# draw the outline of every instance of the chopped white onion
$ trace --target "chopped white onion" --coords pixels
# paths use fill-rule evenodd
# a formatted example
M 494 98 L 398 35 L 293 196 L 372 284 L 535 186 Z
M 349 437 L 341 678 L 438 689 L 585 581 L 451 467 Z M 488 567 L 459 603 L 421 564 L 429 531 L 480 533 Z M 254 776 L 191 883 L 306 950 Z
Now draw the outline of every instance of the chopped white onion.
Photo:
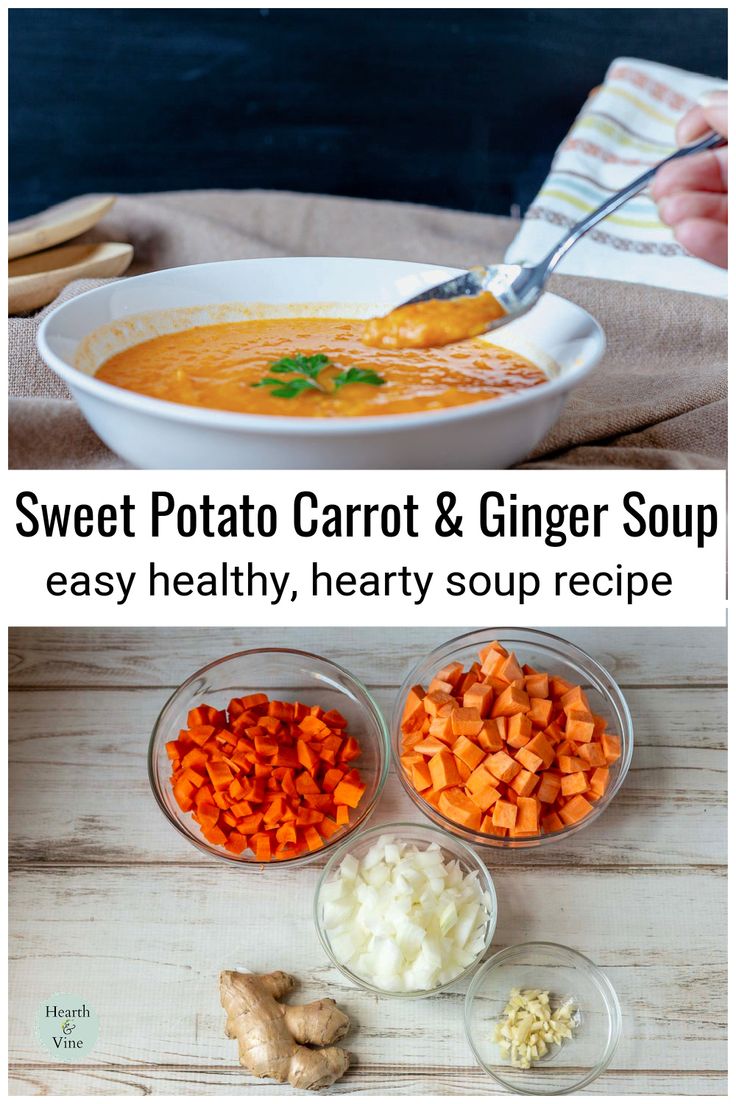
M 466 874 L 458 860 L 445 861 L 439 844 L 433 843 L 424 848 L 390 836 L 382 836 L 361 860 L 350 854 L 344 858 L 335 879 L 324 885 L 321 895 L 322 922 L 336 958 L 357 976 L 382 990 L 400 992 L 426 991 L 451 982 L 470 965 L 485 946 L 485 931 L 491 908 L 490 897 L 482 889 L 476 872 Z

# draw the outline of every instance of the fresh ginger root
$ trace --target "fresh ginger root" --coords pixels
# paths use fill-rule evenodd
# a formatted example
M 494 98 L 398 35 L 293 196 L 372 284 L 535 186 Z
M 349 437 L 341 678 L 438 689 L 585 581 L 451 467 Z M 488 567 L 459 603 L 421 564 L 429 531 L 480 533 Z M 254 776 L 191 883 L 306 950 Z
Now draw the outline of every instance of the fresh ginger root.
M 279 1000 L 293 989 L 296 983 L 293 977 L 281 971 L 263 975 L 224 971 L 220 975 L 220 999 L 227 1016 L 225 1032 L 228 1038 L 237 1039 L 239 1046 L 239 1063 L 260 1079 L 269 1077 L 281 1083 L 289 1082 L 296 1089 L 317 1090 L 330 1086 L 344 1074 L 349 1064 L 348 1054 L 342 1048 L 330 1045 L 343 1037 L 349 1029 L 350 1021 L 332 999 L 324 999 L 302 1006 L 281 1004 Z

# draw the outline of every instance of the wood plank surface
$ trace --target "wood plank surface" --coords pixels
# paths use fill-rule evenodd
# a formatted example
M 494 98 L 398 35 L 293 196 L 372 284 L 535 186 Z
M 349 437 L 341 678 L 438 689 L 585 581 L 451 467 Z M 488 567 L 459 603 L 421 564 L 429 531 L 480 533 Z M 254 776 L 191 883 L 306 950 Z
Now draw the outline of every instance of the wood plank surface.
M 145 753 L 152 724 L 170 689 L 199 665 L 233 650 L 270 643 L 327 653 L 363 678 L 388 715 L 410 662 L 448 637 L 446 630 L 170 630 L 109 629 L 15 630 L 11 632 L 10 816 L 10 1065 L 12 1094 L 108 1094 L 269 1095 L 282 1091 L 237 1069 L 234 1044 L 223 1037 L 216 974 L 224 967 L 284 968 L 300 978 L 305 999 L 332 994 L 357 1024 L 346 1042 L 355 1063 L 332 1095 L 485 1095 L 500 1091 L 474 1063 L 462 1028 L 462 989 L 408 1005 L 351 988 L 324 958 L 311 919 L 312 897 L 323 861 L 304 868 L 247 870 L 216 863 L 195 850 L 166 823 L 150 796 Z M 725 1093 L 726 815 L 725 634 L 719 630 L 678 631 L 586 629 L 562 632 L 597 657 L 620 679 L 636 723 L 635 755 L 623 789 L 599 821 L 561 845 L 512 852 L 484 849 L 500 900 L 494 950 L 524 939 L 553 938 L 583 951 L 606 970 L 622 1002 L 623 1035 L 610 1069 L 588 1092 L 714 1095 Z M 34 1014 L 42 999 L 63 990 L 80 991 L 100 1016 L 101 1030 L 96 1049 L 81 1064 L 56 1063 L 35 1043 Z M 420 818 L 392 771 L 374 822 Z

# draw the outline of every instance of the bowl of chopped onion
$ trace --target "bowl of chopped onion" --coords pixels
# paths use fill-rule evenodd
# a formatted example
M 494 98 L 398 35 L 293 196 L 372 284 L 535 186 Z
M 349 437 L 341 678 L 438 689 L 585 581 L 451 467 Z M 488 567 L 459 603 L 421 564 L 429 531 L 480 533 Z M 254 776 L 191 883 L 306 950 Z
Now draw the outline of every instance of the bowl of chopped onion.
M 398 997 L 426 997 L 449 988 L 473 973 L 490 946 L 496 926 L 497 902 L 494 884 L 484 863 L 471 847 L 431 826 L 397 823 L 369 829 L 353 836 L 331 854 L 316 891 L 314 903 L 315 926 L 324 950 L 335 966 L 356 985 L 373 992 Z
M 583 1089 L 609 1067 L 621 1033 L 621 1012 L 618 998 L 607 976 L 588 958 L 574 950 L 549 942 L 529 942 L 508 947 L 492 956 L 474 975 L 465 1000 L 465 1028 L 468 1042 L 480 1066 L 503 1088 L 520 1094 L 533 1095 L 567 1094 Z

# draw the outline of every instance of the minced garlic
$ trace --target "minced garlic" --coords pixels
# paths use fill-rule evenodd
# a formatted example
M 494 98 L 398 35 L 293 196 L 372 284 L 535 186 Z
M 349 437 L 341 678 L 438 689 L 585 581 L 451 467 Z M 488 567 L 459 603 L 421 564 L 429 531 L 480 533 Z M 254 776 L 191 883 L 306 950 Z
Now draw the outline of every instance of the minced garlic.
M 509 1000 L 504 1010 L 504 1018 L 496 1024 L 494 1040 L 499 1046 L 504 1057 L 509 1058 L 513 1066 L 520 1069 L 528 1069 L 537 1061 L 545 1056 L 553 1045 L 562 1046 L 564 1039 L 572 1039 L 577 1010 L 571 998 L 567 998 L 553 1011 L 550 1004 L 549 992 L 535 989 L 520 990 L 516 987 L 510 991 Z

